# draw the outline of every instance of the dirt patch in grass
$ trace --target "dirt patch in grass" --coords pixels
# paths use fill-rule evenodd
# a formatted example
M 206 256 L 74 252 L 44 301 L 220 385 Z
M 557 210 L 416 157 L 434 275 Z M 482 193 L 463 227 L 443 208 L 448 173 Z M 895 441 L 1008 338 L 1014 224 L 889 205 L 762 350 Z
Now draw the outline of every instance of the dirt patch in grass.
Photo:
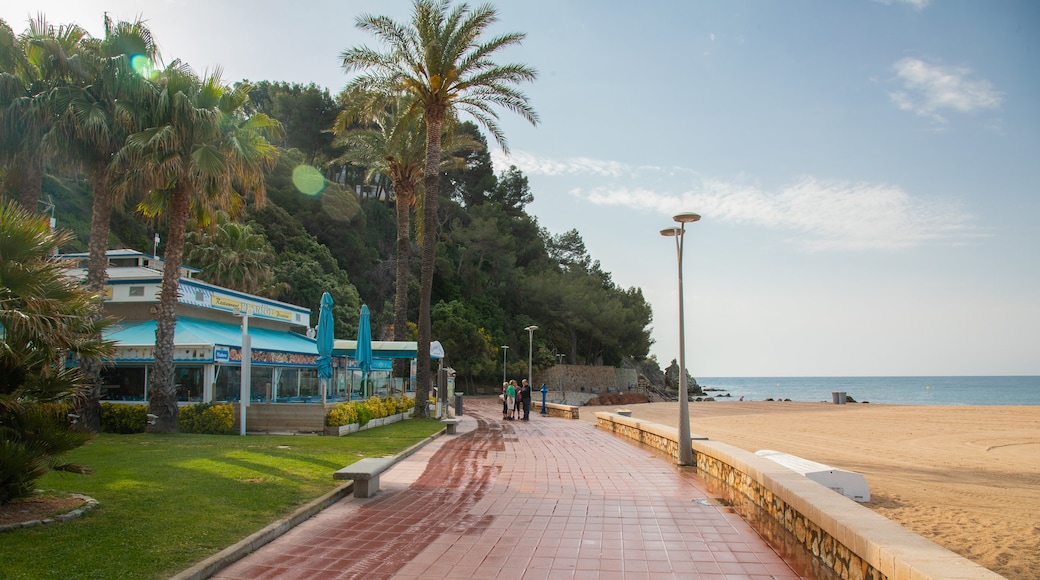
M 72 511 L 86 504 L 87 500 L 82 497 L 37 495 L 17 500 L 4 505 L 0 505 L 0 525 L 7 525 L 51 518 Z

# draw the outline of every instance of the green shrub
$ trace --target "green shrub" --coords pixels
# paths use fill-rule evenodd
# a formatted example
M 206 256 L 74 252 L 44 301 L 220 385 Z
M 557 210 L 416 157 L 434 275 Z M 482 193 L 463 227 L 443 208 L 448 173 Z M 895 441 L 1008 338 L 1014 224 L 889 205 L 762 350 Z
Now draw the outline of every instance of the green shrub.
M 101 427 L 103 432 L 122 434 L 143 433 L 147 425 L 147 419 L 148 407 L 144 405 L 127 405 L 102 402 Z
M 0 505 L 30 494 L 34 488 L 36 481 L 49 471 L 57 469 L 81 473 L 90 472 L 87 468 L 69 464 L 62 459 L 65 451 L 82 445 L 92 437 L 90 433 L 70 429 L 67 406 L 49 403 L 23 405 L 16 413 L 9 413 L 4 421 L 0 421 Z M 37 441 L 31 441 L 19 434 L 26 433 L 33 435 Z
M 232 404 L 224 404 L 202 403 L 180 408 L 178 416 L 178 430 L 185 433 L 216 434 L 234 434 L 234 412 Z
M 369 421 L 373 418 L 372 412 L 367 403 L 356 402 L 354 403 L 358 416 L 358 422 L 360 426 L 367 425 Z

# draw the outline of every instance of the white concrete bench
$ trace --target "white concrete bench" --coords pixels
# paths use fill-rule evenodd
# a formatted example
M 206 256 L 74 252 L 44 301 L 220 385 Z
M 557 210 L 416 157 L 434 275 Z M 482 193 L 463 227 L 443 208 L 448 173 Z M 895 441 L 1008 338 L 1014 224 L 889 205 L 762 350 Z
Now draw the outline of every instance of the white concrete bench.
M 869 487 L 864 477 L 859 473 L 838 469 L 793 455 L 772 450 L 758 450 L 755 454 L 783 466 L 857 502 L 870 502 L 870 496 Z
M 457 434 L 457 427 L 460 421 L 459 419 L 449 418 L 447 419 L 442 419 L 441 421 L 445 426 L 447 430 L 445 434 L 452 435 Z
M 366 498 L 374 496 L 379 490 L 379 475 L 397 463 L 395 458 L 364 458 L 335 472 L 333 476 L 333 480 L 354 480 L 354 496 L 358 498 Z

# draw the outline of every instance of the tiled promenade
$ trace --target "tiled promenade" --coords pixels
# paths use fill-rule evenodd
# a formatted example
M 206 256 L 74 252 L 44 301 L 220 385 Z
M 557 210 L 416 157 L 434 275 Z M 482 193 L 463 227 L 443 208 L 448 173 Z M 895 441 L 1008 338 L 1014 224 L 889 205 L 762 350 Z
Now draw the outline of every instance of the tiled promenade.
M 666 457 L 601 431 L 586 422 L 544 417 L 533 413 L 529 422 L 503 421 L 496 399 L 466 399 L 459 435 L 442 436 L 381 476 L 381 493 L 370 499 L 345 498 L 251 555 L 218 573 L 215 578 L 248 580 L 312 578 L 319 579 L 362 578 L 611 578 L 794 579 L 801 578 L 737 513 L 716 504 L 696 476 L 680 472 Z

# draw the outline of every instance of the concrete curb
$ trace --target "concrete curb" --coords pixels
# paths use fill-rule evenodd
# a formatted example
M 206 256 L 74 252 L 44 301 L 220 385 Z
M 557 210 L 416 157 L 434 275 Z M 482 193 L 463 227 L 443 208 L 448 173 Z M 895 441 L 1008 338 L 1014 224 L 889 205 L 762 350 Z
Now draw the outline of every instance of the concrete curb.
M 302 506 L 286 517 L 276 521 L 223 550 L 201 561 L 189 568 L 171 577 L 171 580 L 204 580 L 208 578 L 274 540 L 321 511 L 348 496 L 352 493 L 354 485 L 352 481 Z M 394 456 L 395 463 L 406 458 L 444 434 L 446 430 L 442 430 Z

